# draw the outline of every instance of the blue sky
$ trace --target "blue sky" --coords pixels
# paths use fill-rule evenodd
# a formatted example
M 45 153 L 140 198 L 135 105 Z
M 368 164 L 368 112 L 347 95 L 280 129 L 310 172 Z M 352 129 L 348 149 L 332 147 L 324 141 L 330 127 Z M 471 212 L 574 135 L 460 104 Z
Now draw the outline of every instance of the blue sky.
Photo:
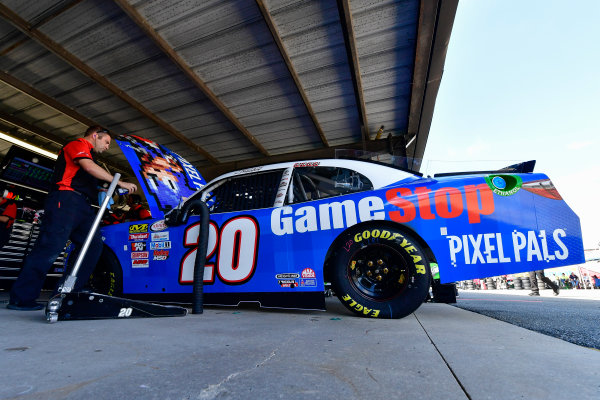
M 537 159 L 535 171 L 546 173 L 570 206 L 581 218 L 584 248 L 597 248 L 600 241 L 600 107 L 600 1 L 590 0 L 560 1 L 460 0 L 450 40 L 444 71 L 425 154 L 424 173 L 428 167 L 438 172 L 442 169 L 472 170 L 493 160 L 498 167 L 509 165 L 505 161 Z

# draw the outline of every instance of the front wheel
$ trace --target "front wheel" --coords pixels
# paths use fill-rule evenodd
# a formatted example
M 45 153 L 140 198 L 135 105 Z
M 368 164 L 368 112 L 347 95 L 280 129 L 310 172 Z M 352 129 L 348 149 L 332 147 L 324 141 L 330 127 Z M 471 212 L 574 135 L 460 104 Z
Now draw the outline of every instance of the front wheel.
M 122 280 L 122 271 L 119 263 L 115 255 L 109 249 L 105 247 L 95 269 L 90 277 L 88 281 L 88 286 L 95 292 L 112 296 L 118 296 L 122 294 L 123 287 Z
M 331 274 L 334 291 L 346 308 L 363 317 L 388 318 L 401 318 L 415 311 L 424 301 L 428 293 L 431 275 L 427 258 L 417 241 L 403 231 L 396 228 L 379 225 L 367 225 L 349 229 L 340 247 L 336 250 L 333 261 Z

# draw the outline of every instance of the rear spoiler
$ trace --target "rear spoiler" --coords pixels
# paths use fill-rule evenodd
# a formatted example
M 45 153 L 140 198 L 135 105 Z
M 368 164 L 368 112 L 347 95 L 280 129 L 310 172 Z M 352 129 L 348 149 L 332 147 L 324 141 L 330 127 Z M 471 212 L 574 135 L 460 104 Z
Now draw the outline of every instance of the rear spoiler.
M 514 173 L 529 173 L 533 172 L 535 166 L 536 160 L 531 160 L 520 163 L 508 166 L 498 170 L 486 171 L 475 171 L 463 172 L 441 173 L 435 174 L 434 177 L 441 177 L 463 175 L 488 174 Z

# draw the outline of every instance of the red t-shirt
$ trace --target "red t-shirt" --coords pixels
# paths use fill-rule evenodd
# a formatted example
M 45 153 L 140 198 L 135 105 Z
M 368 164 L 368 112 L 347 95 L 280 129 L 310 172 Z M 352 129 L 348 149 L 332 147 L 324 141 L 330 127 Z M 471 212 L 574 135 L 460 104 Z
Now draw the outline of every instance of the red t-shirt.
M 58 156 L 54 170 L 53 179 L 55 190 L 74 190 L 83 193 L 91 199 L 96 199 L 97 193 L 97 179 L 85 171 L 76 161 L 82 159 L 90 159 L 94 161 L 91 151 L 93 147 L 92 143 L 83 138 L 79 138 L 66 144 L 61 150 Z
M 6 216 L 10 219 L 5 223 L 6 229 L 10 229 L 13 225 L 15 218 L 16 220 L 17 207 L 15 203 L 5 198 L 0 203 L 0 215 Z

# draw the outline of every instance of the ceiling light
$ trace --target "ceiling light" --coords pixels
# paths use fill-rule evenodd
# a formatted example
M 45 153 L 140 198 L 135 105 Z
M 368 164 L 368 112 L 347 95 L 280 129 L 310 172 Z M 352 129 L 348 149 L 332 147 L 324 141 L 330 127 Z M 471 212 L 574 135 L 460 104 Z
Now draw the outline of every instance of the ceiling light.
M 56 160 L 58 155 L 48 151 L 41 148 L 28 143 L 22 140 L 12 137 L 5 133 L 0 131 L 0 139 L 1 139 L 14 144 L 18 146 L 37 153 Z

